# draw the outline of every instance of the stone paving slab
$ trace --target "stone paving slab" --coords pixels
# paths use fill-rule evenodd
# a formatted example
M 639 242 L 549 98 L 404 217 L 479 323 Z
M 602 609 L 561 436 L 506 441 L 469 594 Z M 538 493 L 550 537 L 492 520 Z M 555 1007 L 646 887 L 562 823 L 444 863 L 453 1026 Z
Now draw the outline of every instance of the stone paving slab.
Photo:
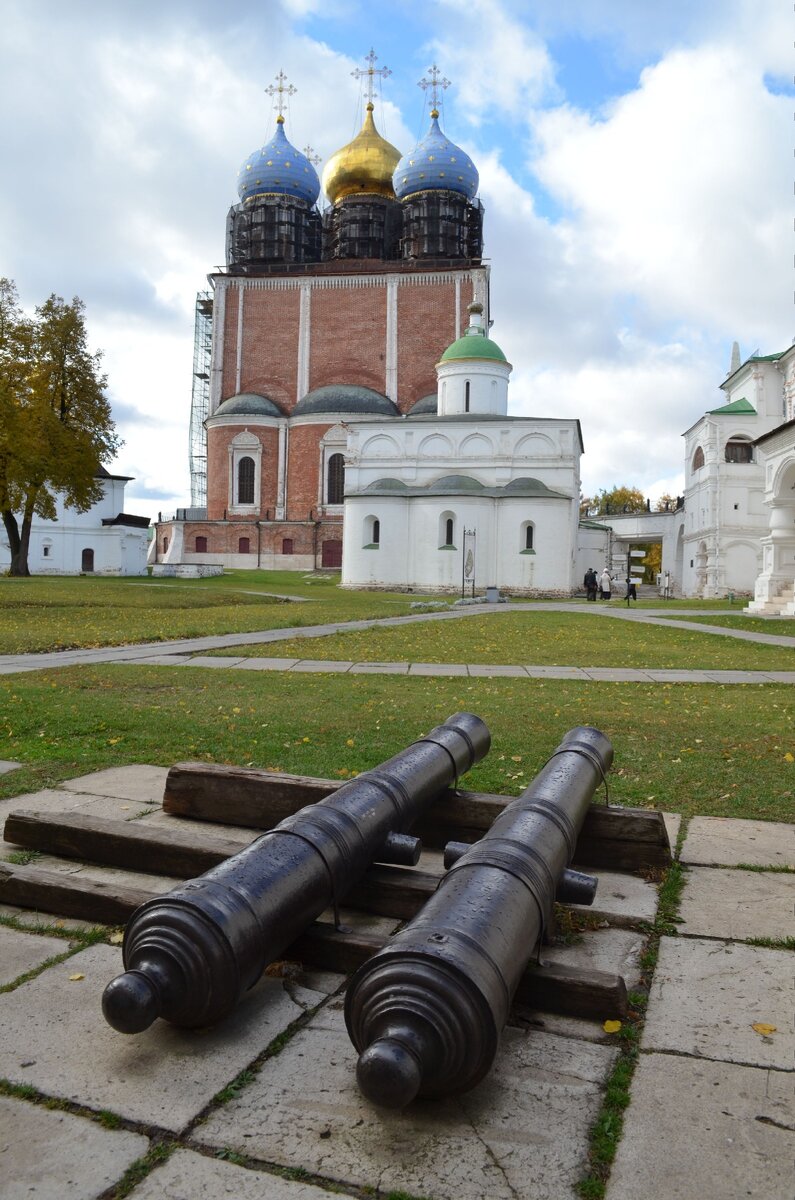
M 196 655 L 186 660 L 186 665 L 193 667 L 216 668 L 223 668 L 236 667 L 245 662 L 247 658 L 238 656 L 228 656 Z
M 665 1051 L 740 1064 L 795 1072 L 795 958 L 791 952 L 748 946 L 739 943 L 665 937 L 661 940 L 659 957 L 652 984 L 642 1044 L 644 1049 Z M 773 1025 L 777 1031 L 766 1036 L 752 1029 L 753 1024 Z
M 621 975 L 629 988 L 636 986 L 640 979 L 639 959 L 644 946 L 645 936 L 635 931 L 618 928 L 590 930 L 582 936 L 582 940 L 570 945 L 553 945 L 541 947 L 541 961 L 586 969 L 603 971 Z M 616 1015 L 612 1013 L 605 1013 L 606 1018 Z
M 136 656 L 133 658 L 122 656 L 109 660 L 112 664 L 121 665 L 152 665 L 175 666 L 185 666 L 189 664 L 189 660 L 184 653 L 162 654 L 156 654 Z
M 619 668 L 583 668 L 584 672 L 587 677 L 593 680 L 609 682 L 651 682 L 651 676 L 648 672 L 639 669 Z
M 584 670 L 578 667 L 560 666 L 539 666 L 531 664 L 524 664 L 528 676 L 535 678 L 572 679 L 588 680 L 588 676 Z
M 677 682 L 700 683 L 710 683 L 714 681 L 706 671 L 699 670 L 647 669 L 646 674 L 652 682 Z
M 795 824 L 739 819 L 696 816 L 691 820 L 680 857 L 682 862 L 695 864 L 733 866 L 744 864 L 795 868 Z
M 131 1163 L 146 1154 L 149 1148 L 148 1138 L 127 1131 L 110 1131 L 89 1120 L 66 1112 L 56 1111 L 8 1097 L 0 1097 L 0 1194 L 7 1200 L 92 1200 L 120 1178 Z
M 308 660 L 299 660 L 290 670 L 291 673 L 311 672 L 314 673 L 345 673 L 349 671 L 354 664 L 350 661 Z
M 229 1197 L 233 1200 L 330 1200 L 331 1197 L 349 1195 L 336 1189 L 333 1193 L 311 1184 L 289 1181 L 277 1175 L 244 1168 L 229 1162 L 221 1161 L 187 1150 L 177 1150 L 165 1164 L 155 1169 L 134 1191 L 134 1200 L 193 1200 L 198 1197 L 213 1200 Z
M 741 684 L 766 682 L 769 677 L 764 673 L 759 671 L 727 670 L 715 670 L 706 672 L 710 679 L 716 683 L 731 684 Z
M 543 1033 L 506 1029 L 494 1068 L 477 1088 L 463 1096 L 439 1101 L 417 1101 L 402 1113 L 372 1107 L 359 1093 L 355 1080 L 356 1054 L 345 1032 L 340 1000 L 327 1004 L 232 1102 L 211 1114 L 191 1135 L 197 1143 L 232 1148 L 245 1155 L 286 1166 L 301 1167 L 350 1185 L 400 1191 L 437 1200 L 515 1200 L 520 1196 L 541 1200 L 576 1200 L 575 1184 L 586 1168 L 588 1130 L 598 1110 L 604 1080 L 614 1061 L 614 1049 Z
M 0 760 L 0 776 L 22 767 L 22 763 L 10 760 Z
M 42 926 L 52 925 L 69 931 L 74 930 L 79 930 L 83 931 L 95 928 L 98 923 L 72 918 L 65 918 L 57 914 L 53 914 L 42 911 L 23 909 L 12 905 L 0 904 L 0 915 L 13 919 L 28 929 L 35 930 Z
M 682 816 L 678 813 L 663 812 L 662 814 L 672 853 L 676 846 L 682 821 Z
M 64 1098 L 93 1109 L 107 1109 L 127 1119 L 179 1132 L 207 1105 L 209 1101 L 305 1009 L 288 994 L 289 985 L 267 977 L 247 994 L 232 1016 L 209 1030 L 180 1030 L 160 1020 L 142 1034 L 128 1037 L 111 1029 L 102 1018 L 100 1003 L 103 988 L 122 968 L 121 950 L 103 943 L 82 951 L 0 998 L 0 1020 L 5 1034 L 0 1042 L 0 1076 L 18 1084 L 30 1084 L 48 1096 Z M 84 973 L 83 981 L 69 982 L 72 973 Z M 312 993 L 317 1003 L 326 998 L 322 993 Z
M 764 671 L 764 678 L 772 682 L 785 683 L 795 683 L 795 671 Z
M 752 938 L 784 939 L 795 934 L 795 875 L 789 873 L 745 871 L 727 868 L 692 867 L 688 870 L 679 910 L 680 932 L 687 935 L 740 940 Z
M 49 958 L 68 951 L 68 943 L 58 938 L 25 933 L 0 925 L 0 987 L 8 984 L 22 975 L 38 967 Z
M 472 677 L 518 677 L 527 678 L 527 671 L 523 666 L 497 665 L 492 666 L 486 665 L 471 664 L 467 666 L 468 673 Z
M 300 660 L 296 658 L 248 657 L 232 661 L 236 670 L 288 670 L 295 666 Z M 229 659 L 221 659 L 220 661 L 229 664 Z
M 630 1106 L 624 1118 L 624 1129 L 607 1189 L 607 1200 L 637 1200 L 641 1197 L 659 1197 L 665 1200 L 731 1200 L 792 1200 L 795 1117 L 792 1074 L 661 1054 L 642 1055 L 632 1083 Z
M 150 803 L 161 803 L 168 773 L 168 768 L 144 764 L 126 766 L 106 769 L 64 781 L 60 786 L 64 790 L 106 797 L 115 797 Z
M 598 885 L 593 906 L 576 905 L 570 907 L 585 914 L 594 913 L 607 916 L 608 920 L 619 917 L 625 921 L 652 921 L 655 915 L 657 906 L 657 888 L 652 884 L 636 876 L 601 870 L 592 870 L 598 878 Z
M 407 674 L 409 670 L 409 665 L 407 662 L 397 663 L 383 663 L 366 662 L 362 663 L 354 663 L 351 669 L 351 674 Z
M 409 676 L 437 676 L 441 677 L 456 676 L 467 676 L 467 669 L 466 665 L 460 664 L 444 664 L 410 663 L 408 672 Z

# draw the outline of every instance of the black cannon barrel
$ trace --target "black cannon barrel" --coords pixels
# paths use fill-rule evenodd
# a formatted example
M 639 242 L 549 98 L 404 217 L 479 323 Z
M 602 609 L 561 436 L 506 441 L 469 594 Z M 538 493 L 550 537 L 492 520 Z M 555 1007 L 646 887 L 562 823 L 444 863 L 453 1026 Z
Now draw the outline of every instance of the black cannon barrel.
M 580 727 L 571 730 L 527 790 L 504 809 L 482 839 L 460 856 L 416 918 L 355 973 L 346 994 L 345 1015 L 350 1038 L 360 1055 L 356 1073 L 361 1090 L 371 1101 L 390 1107 L 403 1107 L 416 1096 L 437 1097 L 465 1091 L 477 1084 L 491 1066 L 517 984 L 550 918 L 558 884 L 572 858 L 578 835 L 594 793 L 613 759 L 610 741 L 594 728 Z
M 209 1025 L 226 1015 L 274 959 L 328 906 L 337 903 L 373 863 L 407 851 L 392 835 L 405 831 L 435 797 L 452 785 L 488 752 L 491 737 L 485 723 L 472 714 L 458 713 L 383 764 L 342 786 L 332 795 L 287 818 L 234 857 L 168 893 L 139 906 L 126 927 L 123 948 L 125 973 L 109 982 L 101 1002 L 107 1022 L 123 1033 L 141 1032 L 160 1016 L 181 1027 Z

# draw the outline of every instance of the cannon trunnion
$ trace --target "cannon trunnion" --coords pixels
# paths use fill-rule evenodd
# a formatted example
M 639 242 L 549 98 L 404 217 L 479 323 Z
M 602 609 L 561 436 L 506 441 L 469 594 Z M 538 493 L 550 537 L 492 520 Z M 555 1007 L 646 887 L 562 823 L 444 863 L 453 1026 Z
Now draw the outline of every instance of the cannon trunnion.
M 595 791 L 612 762 L 612 745 L 601 732 L 584 726 L 571 730 L 527 790 L 504 809 L 484 837 L 461 854 L 458 846 L 451 853 L 453 865 L 435 893 L 412 922 L 357 971 L 346 992 L 345 1015 L 349 1034 L 360 1055 L 357 1066 L 358 1085 L 370 1100 L 389 1107 L 403 1107 L 416 1096 L 439 1097 L 475 1087 L 490 1068 L 517 984 L 549 921 L 556 893 L 584 887 L 568 870 L 578 834 Z

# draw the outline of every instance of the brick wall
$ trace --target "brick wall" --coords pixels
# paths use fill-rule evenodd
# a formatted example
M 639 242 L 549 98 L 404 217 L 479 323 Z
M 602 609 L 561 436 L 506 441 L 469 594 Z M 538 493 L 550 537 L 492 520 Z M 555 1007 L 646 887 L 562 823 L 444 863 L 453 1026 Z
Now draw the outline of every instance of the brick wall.
M 464 282 L 461 289 L 461 328 L 458 332 L 455 327 L 455 283 L 452 279 L 447 283 L 402 285 L 398 290 L 398 394 L 400 411 L 408 411 L 416 401 L 429 394 L 436 393 L 436 374 L 434 368 L 446 348 L 462 333 L 468 322 L 466 309 L 472 298 L 472 285 Z
M 278 449 L 278 429 L 274 427 L 257 427 L 251 423 L 245 424 L 241 420 L 241 425 L 217 426 L 208 430 L 207 506 L 209 520 L 221 520 L 229 507 L 229 446 L 233 439 L 244 430 L 256 436 L 262 445 L 260 488 L 260 516 L 264 518 L 268 510 L 274 511 L 277 501 Z

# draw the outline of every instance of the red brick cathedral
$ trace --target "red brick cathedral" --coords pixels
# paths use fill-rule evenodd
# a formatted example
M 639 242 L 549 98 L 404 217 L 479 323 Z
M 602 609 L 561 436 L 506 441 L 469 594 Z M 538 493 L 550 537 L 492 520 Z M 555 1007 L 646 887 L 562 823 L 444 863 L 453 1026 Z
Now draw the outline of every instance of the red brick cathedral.
M 288 142 L 280 103 L 274 136 L 246 159 L 238 174 L 238 201 L 227 214 L 226 267 L 210 276 L 212 324 L 206 428 L 206 515 L 196 507 L 177 514 L 191 519 L 157 524 L 157 563 L 214 565 L 304 570 L 340 566 L 347 429 L 358 419 L 400 421 L 436 411 L 436 365 L 445 349 L 467 329 L 469 303 L 482 303 L 488 330 L 488 268 L 482 264 L 482 208 L 477 197 L 478 173 L 468 156 L 442 133 L 436 103 L 438 72 L 432 68 L 430 128 L 420 143 L 405 156 L 379 134 L 374 123 L 373 84 L 375 56 L 370 53 L 365 121 L 358 136 L 328 159 L 321 178 L 328 206 L 318 207 L 321 184 L 311 159 Z M 286 90 L 281 72 L 276 91 L 280 101 Z

